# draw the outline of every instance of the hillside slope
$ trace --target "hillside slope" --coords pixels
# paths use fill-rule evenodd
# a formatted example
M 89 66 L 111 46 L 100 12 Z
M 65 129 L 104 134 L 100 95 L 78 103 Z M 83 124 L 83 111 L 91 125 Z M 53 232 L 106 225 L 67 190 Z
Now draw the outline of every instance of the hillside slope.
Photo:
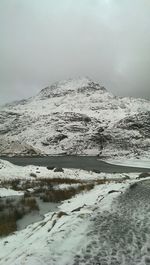
M 48 87 L 41 90 L 39 94 L 34 97 L 0 107 L 0 154 L 23 154 L 33 155 L 40 154 L 60 154 L 64 153 L 69 154 L 98 154 L 104 157 L 132 156 L 136 157 L 149 156 L 150 144 L 150 102 L 143 99 L 126 98 L 122 98 L 114 96 L 103 87 L 87 78 L 63 81 L 55 83 Z

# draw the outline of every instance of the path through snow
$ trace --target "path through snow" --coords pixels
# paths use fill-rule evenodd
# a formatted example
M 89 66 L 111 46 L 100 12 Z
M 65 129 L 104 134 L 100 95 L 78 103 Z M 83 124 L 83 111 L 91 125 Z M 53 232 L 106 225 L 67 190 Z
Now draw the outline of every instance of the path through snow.
M 91 221 L 91 228 L 87 235 L 89 239 L 87 241 L 87 245 L 84 245 L 74 259 L 73 265 L 83 264 L 86 265 L 139 265 L 150 264 L 150 180 L 146 180 L 132 185 L 126 192 L 121 194 L 115 198 L 112 204 L 113 208 L 109 211 L 97 212 Z

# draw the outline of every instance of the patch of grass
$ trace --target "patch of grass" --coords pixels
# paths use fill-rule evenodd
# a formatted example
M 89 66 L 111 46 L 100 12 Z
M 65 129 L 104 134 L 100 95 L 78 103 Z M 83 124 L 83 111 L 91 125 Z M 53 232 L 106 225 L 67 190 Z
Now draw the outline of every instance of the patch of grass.
M 1 215 L 0 222 L 0 236 L 6 236 L 15 231 L 16 231 L 17 228 L 16 221 L 13 215 L 3 215 L 2 217 Z
M 41 198 L 43 201 L 44 202 L 58 202 L 69 199 L 79 193 L 83 192 L 88 191 L 94 188 L 94 184 L 92 183 L 86 183 L 88 184 L 80 185 L 77 187 L 70 187 L 67 189 L 60 190 L 62 189 L 56 190 L 46 191 L 41 197 Z
M 20 180 L 18 179 L 13 179 L 11 180 L 7 180 L 1 181 L 0 187 L 11 188 L 14 190 L 17 190 L 15 191 L 19 190 L 18 184 L 19 186 Z
M 84 182 L 84 181 L 79 179 L 65 178 L 39 178 L 38 180 L 43 183 L 50 184 L 76 184 L 80 183 L 79 184 Z
M 67 216 L 68 214 L 65 212 L 61 211 L 57 213 L 57 217 L 60 218 L 63 216 Z
M 35 198 L 33 197 L 24 197 L 21 199 L 19 201 L 17 197 L 17 200 L 10 198 L 5 198 L 0 200 L 0 236 L 5 236 L 17 230 L 17 221 L 23 217 L 26 214 L 34 210 L 39 210 L 39 208 Z
M 103 185 L 104 184 L 113 182 L 116 183 L 121 183 L 125 181 L 125 179 L 123 178 L 111 178 L 109 179 L 97 179 L 95 180 L 95 184 L 99 185 Z
M 7 212 L 9 213 L 4 212 L 0 214 L 0 236 L 4 236 L 8 235 L 13 232 L 17 230 L 17 220 L 21 219 L 23 217 L 24 213 L 23 209 L 18 209 L 15 207 L 11 209 L 11 211 Z

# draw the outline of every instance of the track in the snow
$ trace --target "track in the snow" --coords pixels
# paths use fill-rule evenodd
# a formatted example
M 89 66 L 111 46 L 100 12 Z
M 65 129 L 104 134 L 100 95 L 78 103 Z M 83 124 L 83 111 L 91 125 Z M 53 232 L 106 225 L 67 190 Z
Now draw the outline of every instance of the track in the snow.
M 87 245 L 83 247 L 78 255 L 75 256 L 74 260 L 73 265 L 119 265 L 150 265 L 150 180 L 140 182 L 136 185 L 129 189 L 124 193 L 119 195 L 113 202 L 113 207 L 111 211 L 102 212 L 98 212 L 93 218 L 92 223 L 90 230 L 87 235 L 88 239 L 87 241 Z

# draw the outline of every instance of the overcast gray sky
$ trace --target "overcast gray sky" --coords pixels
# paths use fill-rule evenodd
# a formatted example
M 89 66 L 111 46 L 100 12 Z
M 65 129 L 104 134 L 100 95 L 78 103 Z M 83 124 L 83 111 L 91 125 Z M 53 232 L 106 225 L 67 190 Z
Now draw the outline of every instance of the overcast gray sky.
M 4 103 L 13 100 L 35 95 L 39 90 L 55 81 L 68 78 L 75 78 L 81 76 L 88 76 L 96 81 L 98 81 L 116 95 L 141 97 L 150 98 L 150 0 L 41 0 L 0 0 L 0 103 Z

